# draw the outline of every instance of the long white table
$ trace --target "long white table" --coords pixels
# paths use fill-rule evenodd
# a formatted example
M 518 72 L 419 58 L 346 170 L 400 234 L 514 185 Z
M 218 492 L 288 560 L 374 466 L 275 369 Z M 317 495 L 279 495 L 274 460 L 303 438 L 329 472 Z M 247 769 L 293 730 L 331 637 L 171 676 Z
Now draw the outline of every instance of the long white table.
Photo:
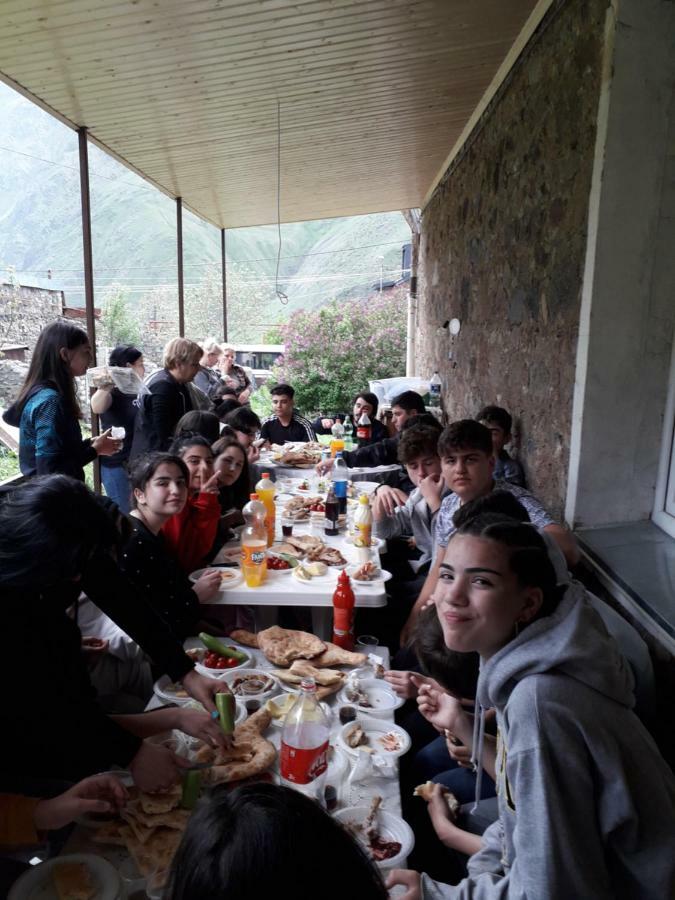
M 341 570 L 335 567 L 328 567 L 328 575 L 306 584 L 298 582 L 289 571 L 268 571 L 266 580 L 260 587 L 250 588 L 243 583 L 222 589 L 215 600 L 204 607 L 205 611 L 219 605 L 238 605 L 255 607 L 256 627 L 261 629 L 277 623 L 278 607 L 310 607 L 312 615 L 312 625 L 314 634 L 323 639 L 330 639 L 332 627 L 332 597 Z M 378 580 L 366 585 L 359 585 L 352 580 L 356 606 L 373 608 L 386 606 L 387 601 L 384 581 Z M 322 534 L 321 538 L 326 544 L 337 548 L 350 563 L 357 563 L 357 549 L 346 541 L 345 535 L 327 536 Z M 232 542 L 221 549 L 213 562 L 224 562 L 226 551 L 238 543 Z M 295 525 L 294 534 L 310 533 L 308 525 Z M 277 525 L 277 537 L 282 539 Z M 278 504 L 277 519 L 281 513 Z

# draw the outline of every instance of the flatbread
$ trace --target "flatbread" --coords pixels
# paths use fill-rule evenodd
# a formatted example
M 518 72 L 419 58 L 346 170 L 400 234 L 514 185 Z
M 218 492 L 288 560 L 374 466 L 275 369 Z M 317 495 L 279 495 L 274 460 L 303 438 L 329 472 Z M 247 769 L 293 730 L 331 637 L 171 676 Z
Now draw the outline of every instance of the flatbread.
M 179 808 L 173 809 L 169 812 L 155 815 L 147 815 L 139 808 L 134 811 L 133 815 L 137 822 L 149 828 L 154 827 L 167 827 L 182 831 L 184 830 L 191 815 L 191 811 L 186 809 Z
M 220 748 L 202 747 L 196 757 L 201 761 L 213 763 L 212 767 L 204 772 L 205 780 L 212 784 L 237 781 L 263 772 L 272 766 L 277 756 L 277 751 L 273 744 L 264 738 L 263 733 L 269 726 L 271 721 L 271 714 L 263 707 L 234 729 L 233 739 L 235 746 L 251 748 L 252 756 L 248 761 L 233 761 L 227 750 Z
M 230 638 L 243 645 L 254 648 L 258 648 L 258 638 L 257 634 L 251 632 L 243 629 L 236 629 L 229 634 Z
M 131 810 L 125 809 L 120 812 L 121 818 L 131 830 L 135 838 L 142 844 L 146 844 L 149 839 L 154 833 L 156 829 L 154 825 L 150 826 L 145 825 L 139 822 Z
M 327 667 L 337 665 L 346 665 L 356 667 L 360 667 L 366 664 L 367 658 L 366 654 L 347 651 L 334 644 L 329 642 L 325 642 L 326 649 L 317 656 L 311 658 L 310 663 L 316 667 Z
M 152 794 L 141 792 L 139 795 L 140 806 L 144 813 L 150 815 L 163 813 L 167 813 L 176 807 L 180 803 L 182 792 L 181 785 L 175 785 L 167 791 L 160 793 Z
M 125 835 L 125 843 L 128 851 L 135 861 L 139 871 L 145 878 L 157 870 L 168 869 L 182 838 L 182 832 L 173 829 L 158 828 L 146 842 L 142 844 L 134 835 L 130 828 Z
M 455 795 L 448 790 L 445 786 L 441 786 L 443 794 L 453 821 L 459 813 L 461 805 Z M 428 781 L 423 784 L 417 786 L 413 792 L 413 796 L 417 796 L 428 802 L 431 800 L 435 782 Z
M 277 626 L 273 626 L 258 633 L 258 645 L 269 661 L 278 666 L 288 666 L 296 659 L 303 658 L 308 659 L 317 655 L 325 650 L 325 645 L 323 641 L 308 632 L 284 629 Z
M 306 660 L 295 660 L 290 668 L 292 674 L 304 677 L 310 677 L 314 679 L 317 685 L 326 686 L 339 682 L 342 683 L 346 677 L 344 672 L 337 670 L 326 668 L 321 669 L 317 668 L 310 662 Z

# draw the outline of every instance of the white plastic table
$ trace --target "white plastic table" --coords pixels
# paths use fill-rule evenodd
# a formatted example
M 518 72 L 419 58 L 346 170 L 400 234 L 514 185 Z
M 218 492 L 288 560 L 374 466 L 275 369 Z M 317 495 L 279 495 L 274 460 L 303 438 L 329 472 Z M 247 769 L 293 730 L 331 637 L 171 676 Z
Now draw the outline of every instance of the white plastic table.
M 257 588 L 250 588 L 243 583 L 221 589 L 215 600 L 207 605 L 238 605 L 255 607 L 257 630 L 277 624 L 278 607 L 311 607 L 313 634 L 325 640 L 330 639 L 332 628 L 332 596 L 341 570 L 335 567 L 328 567 L 328 575 L 307 584 L 298 582 L 289 571 L 268 571 L 265 583 Z M 351 581 L 357 607 L 384 607 L 387 602 L 384 581 L 378 580 L 363 586 Z M 357 563 L 357 549 L 347 541 L 343 535 L 335 537 L 326 536 L 322 533 L 321 538 L 326 544 L 338 548 L 349 564 Z M 214 562 L 225 561 L 224 551 L 238 544 L 233 542 L 221 549 Z M 298 535 L 310 533 L 307 525 L 296 525 L 293 533 Z

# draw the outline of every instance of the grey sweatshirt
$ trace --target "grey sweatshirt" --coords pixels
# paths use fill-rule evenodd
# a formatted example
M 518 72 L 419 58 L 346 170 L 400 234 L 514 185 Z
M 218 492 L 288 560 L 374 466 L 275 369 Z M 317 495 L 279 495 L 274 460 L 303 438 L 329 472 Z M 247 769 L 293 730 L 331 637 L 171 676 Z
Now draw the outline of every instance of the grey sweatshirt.
M 415 540 L 415 544 L 421 555 L 419 559 L 411 562 L 411 568 L 416 571 L 432 559 L 433 551 L 435 523 L 438 511 L 432 513 L 419 488 L 415 488 L 409 496 L 405 504 L 396 508 L 394 513 L 373 524 L 376 535 L 386 540 L 405 535 L 412 535 Z M 441 497 L 441 501 L 452 492 L 446 488 Z
M 578 584 L 571 584 L 554 614 L 536 621 L 483 665 L 478 686 L 478 701 L 483 708 L 496 707 L 499 730 L 497 776 L 500 816 L 483 835 L 483 849 L 469 860 L 469 877 L 453 888 L 423 876 L 423 898 L 461 900 L 664 900 L 675 897 L 675 779 L 645 728 L 633 712 L 632 677 L 621 654 Z

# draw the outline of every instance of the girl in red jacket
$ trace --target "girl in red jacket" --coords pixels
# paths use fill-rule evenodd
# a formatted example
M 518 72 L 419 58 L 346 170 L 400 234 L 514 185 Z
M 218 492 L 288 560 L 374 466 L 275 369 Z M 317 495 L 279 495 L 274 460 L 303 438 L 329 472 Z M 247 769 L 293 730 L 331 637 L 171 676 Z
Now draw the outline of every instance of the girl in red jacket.
M 220 485 L 219 476 L 214 470 L 214 458 L 209 441 L 200 435 L 194 434 L 180 437 L 173 444 L 170 452 L 180 457 L 187 465 L 190 475 L 188 500 L 183 509 L 164 524 L 162 532 L 171 551 L 187 574 L 204 565 L 214 543 L 221 513 L 218 493 Z

